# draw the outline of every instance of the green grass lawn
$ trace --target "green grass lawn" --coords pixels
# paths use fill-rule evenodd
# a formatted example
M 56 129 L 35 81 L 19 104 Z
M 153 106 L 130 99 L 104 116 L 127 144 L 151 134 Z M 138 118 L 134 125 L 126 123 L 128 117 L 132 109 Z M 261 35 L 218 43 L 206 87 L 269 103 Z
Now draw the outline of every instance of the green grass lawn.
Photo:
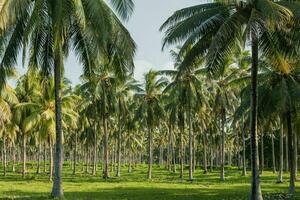
M 195 180 L 191 183 L 185 180 L 180 180 L 177 173 L 170 173 L 163 167 L 154 166 L 153 178 L 150 182 L 146 178 L 147 169 L 145 165 L 136 167 L 131 174 L 127 173 L 127 168 L 123 166 L 122 171 L 121 178 L 117 178 L 113 177 L 107 180 L 103 180 L 100 176 L 100 170 L 97 176 L 79 173 L 75 176 L 71 175 L 71 170 L 66 163 L 64 169 L 63 187 L 64 187 L 65 198 L 69 200 L 77 199 L 84 200 L 91 200 L 95 199 L 100 200 L 197 200 L 234 200 L 247 199 L 250 186 L 250 174 L 246 177 L 240 177 L 241 172 L 236 169 L 226 169 L 226 182 L 219 182 L 219 171 L 215 170 L 213 173 L 203 174 L 201 170 L 197 169 L 194 175 Z M 40 200 L 49 199 L 52 183 L 47 180 L 47 175 L 35 175 L 35 165 L 28 165 L 29 173 L 23 181 L 20 174 L 16 174 L 8 173 L 7 177 L 2 177 L 3 171 L 0 170 L 0 199 L 42 199 Z M 288 174 L 285 175 L 283 184 L 276 184 L 276 175 L 268 171 L 264 171 L 262 178 L 262 190 L 266 199 L 288 199 L 284 194 L 288 188 Z M 185 173 L 187 179 L 188 172 L 186 168 Z M 300 199 L 299 195 L 292 199 Z M 300 182 L 298 182 L 296 187 L 300 187 Z M 81 166 L 78 166 L 77 170 L 81 170 Z

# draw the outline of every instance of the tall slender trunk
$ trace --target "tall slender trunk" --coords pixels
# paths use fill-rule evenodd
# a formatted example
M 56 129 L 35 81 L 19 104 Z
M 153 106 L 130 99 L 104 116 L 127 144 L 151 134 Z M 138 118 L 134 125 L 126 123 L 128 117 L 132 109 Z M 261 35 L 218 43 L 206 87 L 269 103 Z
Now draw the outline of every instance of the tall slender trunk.
M 288 143 L 289 143 L 288 139 L 288 135 L 286 132 L 285 137 L 285 171 L 288 172 L 289 170 L 289 156 Z
M 63 193 L 62 182 L 62 178 L 63 156 L 63 147 L 62 142 L 63 138 L 62 131 L 61 100 L 61 70 L 63 66 L 63 54 L 61 41 L 58 41 L 60 38 L 58 35 L 57 41 L 57 46 L 54 53 L 54 68 L 55 90 L 55 108 L 56 130 L 56 136 L 54 164 L 54 178 L 52 192 L 52 196 L 56 198 L 61 198 L 65 195 Z
M 236 161 L 238 169 L 240 169 L 241 164 L 240 160 L 241 162 L 240 153 L 240 143 L 239 139 L 240 141 L 239 134 L 237 131 L 236 134 L 237 132 L 236 137 L 236 147 L 234 148 L 234 152 L 236 156 L 237 154 L 237 163 Z
M 86 147 L 85 156 L 85 173 L 88 174 L 89 170 L 89 158 L 88 157 L 89 153 L 88 146 Z
M 22 177 L 25 178 L 26 170 L 26 136 L 24 132 L 23 134 L 23 145 L 22 143 L 23 147 L 23 153 L 22 151 L 23 155 L 22 156 L 23 164 Z
M 16 158 L 16 147 L 14 143 L 13 142 L 12 151 L 12 160 L 13 158 L 12 163 L 12 172 L 15 172 L 15 168 Z
M 77 131 L 75 131 L 75 139 L 74 143 L 75 143 L 73 151 L 74 151 L 73 154 L 73 173 L 71 174 L 75 175 L 76 174 L 76 170 L 77 158 Z
M 122 135 L 121 137 L 122 132 L 121 121 L 121 113 L 119 113 L 118 120 L 118 134 L 117 149 L 117 171 L 116 176 L 119 177 L 121 176 L 121 141 Z M 119 112 L 121 112 L 120 110 Z M 119 103 L 120 105 L 120 102 Z
M 4 176 L 6 176 L 7 166 L 7 152 L 6 145 L 7 147 L 6 142 L 6 136 L 4 132 L 3 141 L 3 168 Z
M 232 149 L 228 149 L 228 165 L 231 166 L 232 164 L 232 154 L 231 156 L 232 152 Z
M 193 139 L 192 122 L 191 105 L 191 100 L 189 100 L 188 109 L 188 115 L 189 131 L 189 181 L 192 181 L 193 179 Z
M 251 170 L 252 174 L 251 179 L 251 188 L 250 199 L 253 200 L 263 200 L 260 183 L 259 166 L 258 150 L 257 131 L 257 123 L 258 103 L 257 105 L 258 97 L 257 86 L 258 64 L 258 39 L 257 34 L 255 30 L 251 30 L 251 38 L 252 42 L 251 46 L 252 50 L 252 56 L 251 79 L 251 118 L 250 122 L 251 150 Z
M 148 157 L 149 155 L 148 162 L 148 179 L 151 179 L 152 177 L 152 166 L 153 160 L 152 139 L 152 131 L 151 127 L 148 127 L 148 155 L 149 153 Z
M 207 172 L 207 148 L 206 141 L 207 143 L 206 136 L 206 132 L 204 132 L 203 137 L 203 162 L 204 174 L 208 173 Z
M 159 166 L 163 165 L 163 146 L 161 145 L 159 149 Z
M 53 177 L 53 168 L 54 170 L 53 165 L 53 145 L 51 140 L 49 137 L 49 155 L 50 153 L 49 158 L 49 181 L 52 181 Z M 54 172 L 56 170 L 55 168 Z
M 243 125 L 242 123 L 243 128 L 242 131 L 243 148 L 243 152 L 242 161 L 243 167 L 242 176 L 246 176 L 247 172 L 246 169 L 247 165 L 246 167 L 246 140 L 245 133 L 244 120 L 242 120 Z
M 196 138 L 196 134 L 193 134 L 193 174 L 195 172 L 197 163 L 196 164 L 197 160 L 196 155 L 197 146 L 196 141 L 197 143 Z
M 225 180 L 225 167 L 224 169 L 225 165 L 225 124 L 226 116 L 226 112 L 224 108 L 222 108 L 221 111 L 221 130 L 222 136 L 221 143 L 222 141 L 221 146 L 221 169 L 220 180 L 223 181 Z
M 271 135 L 272 150 L 272 161 L 273 169 L 273 173 L 276 173 L 276 165 L 275 154 L 274 139 L 274 134 Z
M 173 166 L 173 172 L 176 173 L 176 148 L 175 150 L 176 146 L 175 148 L 176 144 L 175 144 L 176 142 L 176 138 L 174 142 L 173 135 L 173 127 L 171 123 L 170 125 L 170 135 L 171 155 Z
M 213 168 L 214 162 L 213 163 L 214 159 L 214 152 L 213 147 L 211 144 L 210 151 L 210 172 L 213 172 Z M 212 138 L 211 141 L 212 143 Z
M 46 174 L 46 142 L 44 142 L 44 146 L 43 151 L 44 151 L 43 156 L 43 162 L 44 166 L 43 169 L 43 173 Z
M 37 163 L 37 172 L 35 173 L 40 174 L 40 164 L 41 150 L 42 146 L 41 148 L 41 142 L 39 142 L 38 148 Z
M 128 173 L 131 173 L 132 171 L 132 155 L 131 142 L 129 138 L 128 151 Z
M 290 181 L 289 190 L 289 194 L 293 195 L 295 192 L 295 183 L 296 179 L 295 164 L 296 166 L 295 160 L 296 162 L 295 155 L 295 144 L 293 139 L 294 139 L 292 127 L 291 111 L 289 109 L 286 114 L 287 123 L 288 133 L 288 139 L 289 153 L 289 157 L 290 175 Z
M 86 172 L 85 171 L 85 158 L 86 154 L 85 153 L 85 149 L 83 145 L 82 146 L 81 156 L 82 164 L 82 173 Z M 103 147 L 102 150 L 103 152 Z
M 103 148 L 104 146 L 104 150 L 103 154 L 104 152 L 103 159 L 104 159 L 103 164 L 103 178 L 106 179 L 108 178 L 108 158 L 109 160 L 108 155 L 108 138 L 107 125 L 106 112 L 103 117 L 103 123 L 104 133 L 104 137 L 103 144 L 104 142 Z
M 264 168 L 264 136 L 262 131 L 261 136 L 261 161 L 260 159 L 261 163 L 260 165 L 261 173 L 262 175 Z
M 183 179 L 184 161 L 184 154 L 183 150 L 184 152 L 183 137 L 183 133 L 184 129 L 183 131 L 184 128 L 181 128 L 180 135 L 180 178 Z
M 97 134 L 97 129 L 95 125 L 94 132 L 94 145 L 93 160 L 93 167 L 92 174 L 95 175 L 96 175 L 96 171 L 97 159 L 97 136 L 96 132 Z
M 280 120 L 280 152 L 279 167 L 278 178 L 278 182 L 281 183 L 283 182 L 283 160 L 284 148 L 283 141 L 284 137 L 284 133 L 283 133 L 284 131 L 283 120 Z
M 295 179 L 297 180 L 298 164 L 298 135 L 296 134 L 294 134 L 294 156 L 295 162 L 294 160 L 295 164 Z
M 169 124 L 167 128 L 168 132 L 168 140 L 166 160 L 166 167 L 170 173 L 171 171 L 171 162 L 172 158 L 171 154 L 172 150 L 171 151 L 172 145 L 171 132 L 170 128 L 171 130 L 171 126 L 169 121 Z
M 172 156 L 173 168 L 173 172 L 176 173 L 176 150 L 174 146 L 172 144 Z

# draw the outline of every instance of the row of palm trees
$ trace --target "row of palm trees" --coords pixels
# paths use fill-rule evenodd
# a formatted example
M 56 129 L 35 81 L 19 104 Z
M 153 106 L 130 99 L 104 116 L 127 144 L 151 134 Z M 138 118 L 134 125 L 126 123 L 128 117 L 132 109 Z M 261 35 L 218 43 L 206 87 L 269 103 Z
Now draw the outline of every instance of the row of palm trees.
M 98 163 L 102 164 L 102 175 L 106 180 L 110 176 L 121 176 L 121 167 L 125 162 L 128 166 L 128 172 L 132 172 L 135 164 L 148 162 L 148 178 L 152 179 L 152 165 L 156 163 L 175 173 L 179 164 L 179 177 L 184 178 L 184 165 L 189 166 L 188 181 L 193 181 L 193 174 L 197 166 L 202 167 L 205 173 L 218 166 L 220 170 L 220 180 L 225 182 L 225 165 L 234 165 L 242 168 L 242 175 L 245 176 L 249 158 L 246 154 L 248 142 L 250 98 L 249 52 L 243 51 L 238 54 L 238 58 L 229 59 L 222 76 L 215 80 L 208 78 L 207 68 L 203 67 L 180 71 L 179 65 L 175 65 L 175 70 L 149 71 L 145 76 L 144 84 L 140 84 L 129 74 L 125 77 L 120 77 L 103 65 L 93 74 L 93 79 L 82 75 L 82 84 L 72 88 L 66 79 L 62 84 L 62 108 L 63 140 L 65 150 L 64 159 L 70 161 L 74 175 L 79 172 L 78 166 L 82 165 L 82 172 L 97 175 Z M 37 163 L 36 172 L 41 174 L 42 162 L 42 156 L 44 164 L 43 171 L 49 173 L 49 180 L 53 179 L 54 167 L 54 158 L 53 151 L 55 144 L 55 115 L 54 78 L 44 78 L 41 72 L 30 68 L 26 74 L 19 79 L 15 90 L 7 85 L 2 91 L 1 100 L 6 103 L 0 108 L 7 111 L 6 118 L 0 118 L 3 122 L 1 131 L 3 172 L 5 176 L 8 171 L 16 172 L 16 159 L 23 162 L 22 169 L 17 169 L 25 178 L 27 157 Z M 259 75 L 259 117 L 261 122 L 259 126 L 261 149 L 260 162 L 263 170 L 265 148 L 272 148 L 272 154 L 267 154 L 272 160 L 274 174 L 278 168 L 278 182 L 282 182 L 283 162 L 283 141 L 289 147 L 288 141 L 296 141 L 297 135 L 293 133 L 293 138 L 284 139 L 289 130 L 289 126 L 297 130 L 298 118 L 293 118 L 291 122 L 285 121 L 280 117 L 286 98 L 291 98 L 295 107 L 299 97 L 299 85 L 298 70 L 291 71 L 288 75 L 273 69 L 271 64 L 266 60 L 261 60 L 261 69 Z M 279 147 L 281 158 L 277 162 L 274 156 L 276 150 L 274 146 Z M 263 139 L 272 137 L 272 146 L 265 144 Z M 297 157 L 297 153 L 293 149 L 294 154 L 286 156 L 285 160 Z M 290 89 L 283 86 L 285 78 L 290 81 Z M 294 187 L 295 177 L 291 177 L 291 187 Z M 173 50 L 173 56 L 179 51 Z M 272 167 L 268 162 L 267 167 Z M 266 133 L 271 136 L 266 137 Z M 285 168 L 289 170 L 287 164 Z
M 135 45 L 130 35 L 106 1 L 36 0 L 4 0 L 0 14 L 1 42 L 1 64 L 0 62 L 3 111 L 1 122 L 4 163 L 6 168 L 7 133 L 12 137 L 10 145 L 14 144 L 15 138 L 22 137 L 23 175 L 26 171 L 26 147 L 29 137 L 48 144 L 53 167 L 50 163 L 50 177 L 54 174 L 52 196 L 62 198 L 62 160 L 71 156 L 71 150 L 63 152 L 63 142 L 73 150 L 73 169 L 75 173 L 79 148 L 85 156 L 85 163 L 89 162 L 89 158 L 93 153 L 93 174 L 96 174 L 100 145 L 102 150 L 103 177 L 108 179 L 109 156 L 116 152 L 117 168 L 117 176 L 120 176 L 120 165 L 122 161 L 122 148 L 125 140 L 129 163 L 140 153 L 141 161 L 146 150 L 148 157 L 148 178 L 152 178 L 153 153 L 158 149 L 161 164 L 166 158 L 168 168 L 175 170 L 178 158 L 180 165 L 180 176 L 183 177 L 183 167 L 188 156 L 189 180 L 192 182 L 196 164 L 197 144 L 196 136 L 203 140 L 200 152 L 204 152 L 204 167 L 207 172 L 208 139 L 215 148 L 210 149 L 211 168 L 214 162 L 213 155 L 218 147 L 216 140 L 220 140 L 220 158 L 216 159 L 221 167 L 221 180 L 225 180 L 225 158 L 227 142 L 233 139 L 227 137 L 229 132 L 241 132 L 242 138 L 237 135 L 233 140 L 238 140 L 234 155 L 238 158 L 242 151 L 243 175 L 246 167 L 246 132 L 250 130 L 251 172 L 252 177 L 250 199 L 262 199 L 259 174 L 258 132 L 262 146 L 265 131 L 274 133 L 280 129 L 280 153 L 283 155 L 283 132 L 287 133 L 286 140 L 290 172 L 290 194 L 295 193 L 297 142 L 296 138 L 298 105 L 298 69 L 299 41 L 298 36 L 300 4 L 296 1 L 273 1 L 269 0 L 233 1 L 219 1 L 194 6 L 177 11 L 162 25 L 161 30 L 165 32 L 163 47 L 180 44 L 179 49 L 171 52 L 174 57 L 174 70 L 166 71 L 151 71 L 145 75 L 145 84 L 140 84 L 132 79 Z M 82 84 L 71 89 L 63 78 L 64 59 L 70 51 L 75 52 L 83 66 Z M 13 68 L 22 49 L 24 64 L 28 64 L 29 70 L 18 82 L 15 94 L 6 83 L 6 79 L 13 74 Z M 133 10 L 133 2 L 129 0 L 110 0 L 111 4 L 121 19 L 127 20 Z M 167 141 L 167 156 L 163 156 L 164 152 L 164 141 Z M 283 167 L 283 156 L 280 157 L 280 174 Z M 262 166 L 264 161 L 262 152 L 260 158 Z M 251 48 L 251 55 L 245 49 Z M 39 153 L 42 145 L 38 145 Z
M 128 32 L 106 1 L 101 0 L 97 1 L 81 0 L 80 1 L 62 0 L 27 0 L 23 1 L 15 0 L 3 0 L 0 17 L 1 19 L 1 62 L 0 66 L 1 72 L 1 84 L 3 88 L 6 77 L 16 63 L 18 54 L 23 48 L 23 61 L 27 56 L 30 66 L 41 69 L 43 74 L 47 76 L 54 74 L 55 120 L 55 129 L 56 137 L 55 146 L 54 177 L 52 195 L 55 197 L 63 197 L 62 180 L 62 157 L 63 153 L 62 144 L 63 140 L 62 129 L 62 105 L 61 93 L 62 73 L 64 66 L 64 58 L 67 57 L 69 51 L 73 50 L 77 55 L 84 67 L 84 71 L 88 74 L 97 64 L 100 59 L 100 56 L 107 45 L 116 38 L 121 35 L 123 40 L 118 43 L 118 48 L 115 48 L 124 59 L 133 57 L 135 49 L 135 45 Z M 130 0 L 110 0 L 112 6 L 122 19 L 127 20 L 133 10 L 133 2 Z

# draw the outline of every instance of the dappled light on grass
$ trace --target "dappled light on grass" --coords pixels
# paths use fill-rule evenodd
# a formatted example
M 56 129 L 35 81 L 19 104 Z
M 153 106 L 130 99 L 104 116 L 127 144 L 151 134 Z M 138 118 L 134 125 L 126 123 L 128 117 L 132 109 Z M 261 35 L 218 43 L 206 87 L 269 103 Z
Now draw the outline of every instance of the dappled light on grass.
M 241 171 L 235 168 L 226 168 L 226 178 L 225 182 L 220 182 L 219 177 L 219 169 L 215 169 L 212 173 L 203 174 L 202 169 L 196 169 L 194 176 L 194 182 L 188 183 L 188 167 L 184 172 L 184 179 L 180 181 L 178 173 L 169 172 L 163 167 L 154 166 L 152 181 L 147 180 L 147 165 L 140 165 L 133 169 L 132 173 L 127 173 L 127 166 L 123 166 L 121 170 L 122 177 L 118 178 L 114 177 L 115 172 L 110 172 L 111 178 L 105 180 L 101 178 L 99 174 L 96 176 L 79 172 L 75 175 L 71 175 L 70 165 L 64 165 L 64 190 L 66 199 L 93 200 L 141 200 L 194 200 L 198 199 L 225 200 L 242 200 L 248 198 L 250 174 L 246 177 L 241 177 Z M 29 165 L 29 172 L 24 180 L 21 179 L 21 174 L 16 174 L 8 173 L 7 177 L 2 177 L 0 181 L 0 199 L 31 199 L 35 200 L 50 199 L 49 195 L 52 183 L 48 181 L 48 176 L 43 174 L 39 175 L 35 175 L 35 165 Z M 276 175 L 266 170 L 262 177 L 262 189 L 265 195 L 266 199 L 273 199 L 276 197 L 283 199 L 289 198 L 285 193 L 288 187 L 288 177 L 286 173 L 284 177 L 285 182 L 282 184 L 276 184 Z M 100 168 L 97 173 L 101 172 Z M 77 168 L 80 169 L 80 164 Z

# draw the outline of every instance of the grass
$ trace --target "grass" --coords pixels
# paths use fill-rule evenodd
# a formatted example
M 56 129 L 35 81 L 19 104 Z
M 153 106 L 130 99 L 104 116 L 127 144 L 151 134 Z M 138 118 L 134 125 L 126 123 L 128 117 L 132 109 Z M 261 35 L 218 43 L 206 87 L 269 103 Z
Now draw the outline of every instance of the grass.
M 226 173 L 226 179 L 223 183 L 219 179 L 219 171 L 217 170 L 211 173 L 203 174 L 201 169 L 197 169 L 194 175 L 195 180 L 191 183 L 186 180 L 188 171 L 185 168 L 185 179 L 181 181 L 178 177 L 178 173 L 170 173 L 163 167 L 154 166 L 153 178 L 150 182 L 146 178 L 147 166 L 143 165 L 137 166 L 131 174 L 127 173 L 127 169 L 124 165 L 122 169 L 121 178 L 117 178 L 113 177 L 107 180 L 103 180 L 100 176 L 100 169 L 97 177 L 79 172 L 76 176 L 71 175 L 71 170 L 68 164 L 65 164 L 64 171 L 63 184 L 65 199 L 72 200 L 154 200 L 226 200 L 239 200 L 248 199 L 250 184 L 250 174 L 244 178 L 240 176 L 241 172 L 234 168 L 227 168 Z M 10 171 L 6 177 L 0 176 L 0 199 L 22 199 L 39 200 L 50 199 L 49 195 L 52 187 L 52 183 L 48 181 L 48 177 L 44 174 L 38 175 L 35 174 L 35 165 L 31 163 L 28 167 L 29 172 L 23 180 L 20 173 L 11 173 Z M 262 185 L 262 190 L 266 199 L 291 199 L 286 197 L 285 193 L 288 188 L 288 174 L 284 175 L 284 183 L 278 185 L 276 182 L 277 175 L 269 171 L 265 171 L 261 177 Z M 300 199 L 299 192 L 294 199 Z M 300 182 L 298 182 L 296 187 L 300 187 Z M 81 170 L 80 165 L 76 169 Z M 3 174 L 2 168 L 0 173 Z

